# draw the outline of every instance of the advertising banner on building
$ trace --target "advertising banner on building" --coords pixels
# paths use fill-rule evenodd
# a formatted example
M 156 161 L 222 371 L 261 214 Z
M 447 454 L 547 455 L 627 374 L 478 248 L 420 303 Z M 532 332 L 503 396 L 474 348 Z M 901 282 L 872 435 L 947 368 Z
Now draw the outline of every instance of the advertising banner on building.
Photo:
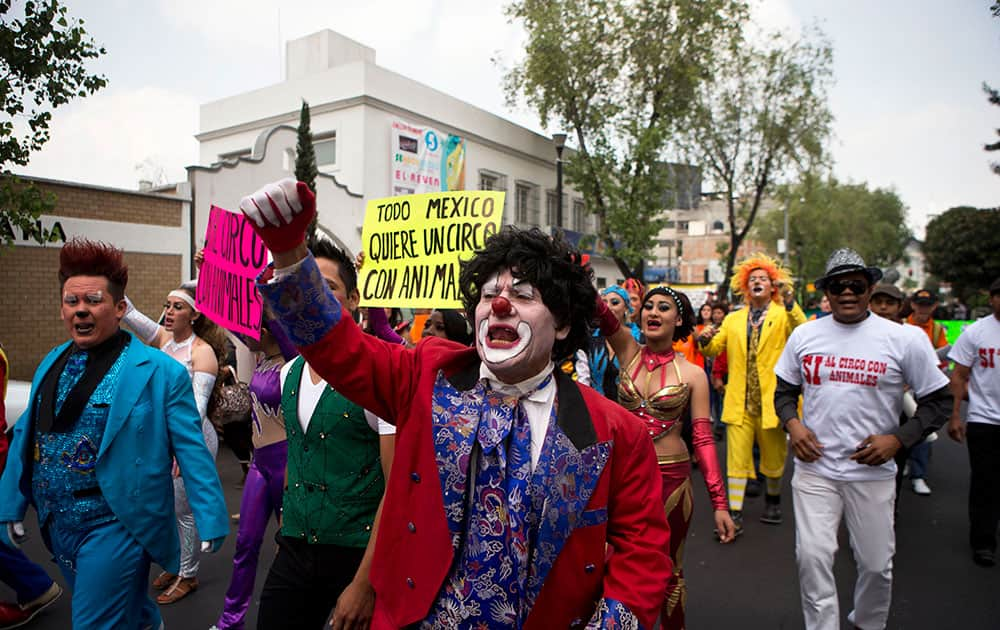
M 245 334 L 255 339 L 260 339 L 262 302 L 255 286 L 255 279 L 268 262 L 268 251 L 251 227 L 244 215 L 230 212 L 212 205 L 205 237 L 204 259 L 199 272 L 196 294 L 196 306 L 198 310 L 219 325 L 229 330 Z
M 400 120 L 393 120 L 391 131 L 391 147 L 390 190 L 394 196 L 465 189 L 465 141 L 460 137 L 442 133 L 432 128 L 414 125 Z
M 361 296 L 361 306 L 420 308 L 461 308 L 458 279 L 460 261 L 470 257 L 484 245 L 485 240 L 501 228 L 505 193 L 494 191 L 459 191 L 448 193 L 432 193 L 372 200 L 367 203 L 362 235 L 365 259 L 358 278 Z

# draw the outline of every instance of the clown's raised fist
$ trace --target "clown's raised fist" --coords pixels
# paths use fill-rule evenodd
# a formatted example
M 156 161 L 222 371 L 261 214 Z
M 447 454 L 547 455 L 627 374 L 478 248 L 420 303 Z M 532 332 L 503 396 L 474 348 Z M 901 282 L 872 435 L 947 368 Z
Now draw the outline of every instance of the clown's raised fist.
M 266 185 L 252 194 L 243 198 L 240 203 L 240 209 L 250 221 L 254 229 L 271 252 L 276 254 L 294 249 L 304 241 L 308 225 L 316 215 L 315 196 L 306 184 L 287 178 L 277 182 Z

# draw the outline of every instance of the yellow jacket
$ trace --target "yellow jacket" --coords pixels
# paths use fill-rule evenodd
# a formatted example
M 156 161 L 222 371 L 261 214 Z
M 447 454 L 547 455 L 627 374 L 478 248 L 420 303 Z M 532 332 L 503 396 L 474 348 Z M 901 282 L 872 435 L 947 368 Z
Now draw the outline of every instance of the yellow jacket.
M 745 307 L 726 316 L 718 332 L 707 345 L 702 346 L 702 354 L 712 357 L 726 350 L 729 375 L 725 393 L 722 421 L 728 424 L 742 425 L 745 412 L 747 349 L 748 342 L 747 329 L 749 308 Z M 762 408 L 762 427 L 766 429 L 779 427 L 779 423 L 774 407 L 774 396 L 776 385 L 775 366 L 793 329 L 806 321 L 805 314 L 796 302 L 790 311 L 781 303 L 772 302 L 766 313 L 757 350 L 757 369 L 761 388 Z

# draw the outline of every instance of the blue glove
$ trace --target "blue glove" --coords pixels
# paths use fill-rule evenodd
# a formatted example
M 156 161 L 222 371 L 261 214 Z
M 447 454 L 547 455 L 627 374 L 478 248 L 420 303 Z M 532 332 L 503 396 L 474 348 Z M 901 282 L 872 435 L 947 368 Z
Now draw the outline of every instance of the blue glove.
M 0 523 L 0 543 L 12 549 L 20 549 L 22 545 L 27 538 L 22 522 L 8 522 L 4 523 Z
M 221 548 L 225 540 L 225 537 L 221 537 L 206 541 L 201 541 L 201 551 L 204 553 L 214 553 L 218 552 Z

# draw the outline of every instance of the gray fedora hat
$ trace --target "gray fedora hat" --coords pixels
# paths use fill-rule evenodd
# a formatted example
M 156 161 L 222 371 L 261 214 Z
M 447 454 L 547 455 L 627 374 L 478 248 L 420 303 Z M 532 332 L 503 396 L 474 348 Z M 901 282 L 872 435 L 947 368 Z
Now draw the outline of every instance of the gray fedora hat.
M 882 278 L 883 274 L 880 268 L 867 266 L 860 254 L 849 248 L 842 248 L 834 251 L 827 260 L 825 275 L 815 281 L 815 288 L 822 290 L 830 279 L 837 276 L 856 272 L 860 272 L 866 275 L 870 284 L 874 285 Z

